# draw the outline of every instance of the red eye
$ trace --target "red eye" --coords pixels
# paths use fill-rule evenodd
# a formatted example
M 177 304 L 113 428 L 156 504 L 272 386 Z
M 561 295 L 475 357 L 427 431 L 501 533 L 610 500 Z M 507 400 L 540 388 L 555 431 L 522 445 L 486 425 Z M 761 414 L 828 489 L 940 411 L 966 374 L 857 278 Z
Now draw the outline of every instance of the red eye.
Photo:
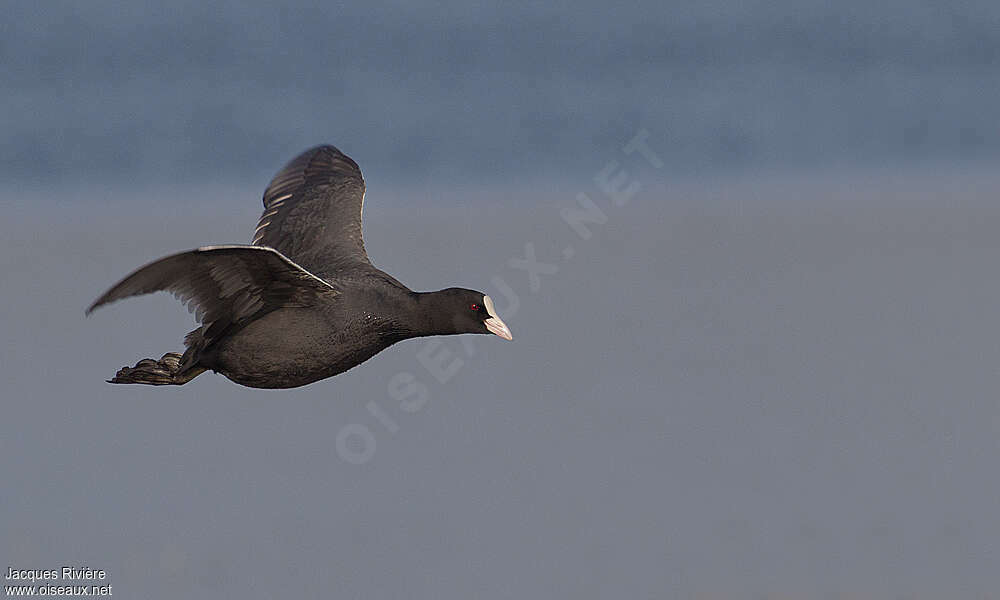
M 470 310 L 475 311 L 479 311 L 479 305 L 474 303 L 473 303 L 469 305 Z

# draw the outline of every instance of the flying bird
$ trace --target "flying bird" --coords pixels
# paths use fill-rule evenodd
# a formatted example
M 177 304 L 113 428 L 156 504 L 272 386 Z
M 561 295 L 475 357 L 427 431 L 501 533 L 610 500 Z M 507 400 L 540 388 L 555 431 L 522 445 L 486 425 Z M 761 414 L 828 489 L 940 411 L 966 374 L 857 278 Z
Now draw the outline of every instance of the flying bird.
M 431 292 L 415 292 L 371 264 L 361 236 L 365 183 L 357 163 L 335 147 L 325 144 L 302 153 L 279 171 L 263 193 L 264 210 L 249 245 L 206 246 L 158 259 L 130 274 L 95 301 L 85 312 L 124 298 L 160 291 L 169 291 L 192 309 L 200 326 L 186 335 L 184 353 L 167 353 L 159 359 L 143 359 L 134 366 L 121 368 L 109 382 L 179 386 L 210 369 L 241 385 L 257 388 L 294 388 L 342 373 L 399 341 L 415 337 L 471 333 L 494 334 L 509 341 L 513 337 L 486 293 L 455 287 Z

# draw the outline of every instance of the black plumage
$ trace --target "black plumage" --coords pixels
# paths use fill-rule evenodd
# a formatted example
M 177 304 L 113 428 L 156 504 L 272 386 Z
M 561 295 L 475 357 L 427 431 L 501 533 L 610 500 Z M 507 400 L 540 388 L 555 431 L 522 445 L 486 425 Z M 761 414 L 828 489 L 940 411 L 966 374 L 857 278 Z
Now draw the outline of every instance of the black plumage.
M 467 333 L 492 333 L 511 340 L 510 331 L 497 315 L 491 299 L 481 292 L 458 288 L 422 293 L 414 292 L 370 263 L 363 243 L 362 220 L 365 184 L 357 163 L 331 145 L 310 149 L 289 162 L 273 179 L 263 195 L 264 210 L 250 246 L 232 245 L 204 247 L 162 258 L 137 270 L 102 295 L 86 312 L 122 298 L 167 290 L 191 307 L 201 326 L 186 336 L 184 354 L 168 353 L 158 360 L 144 359 L 132 367 L 123 367 L 110 382 L 178 386 L 211 369 L 238 383 L 257 388 L 286 388 L 304 385 L 346 371 L 396 342 L 413 337 Z

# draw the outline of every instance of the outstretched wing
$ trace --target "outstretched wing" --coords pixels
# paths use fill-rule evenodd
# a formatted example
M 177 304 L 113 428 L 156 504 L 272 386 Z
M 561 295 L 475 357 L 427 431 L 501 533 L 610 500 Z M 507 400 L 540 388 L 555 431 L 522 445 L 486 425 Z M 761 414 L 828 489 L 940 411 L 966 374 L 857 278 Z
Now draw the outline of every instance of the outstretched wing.
M 336 288 L 306 271 L 274 249 L 262 247 L 233 245 L 204 247 L 162 258 L 135 271 L 105 293 L 87 309 L 87 315 L 100 306 L 128 297 L 167 290 L 183 301 L 196 315 L 197 321 L 220 333 L 231 325 L 245 323 L 277 308 L 312 306 L 323 295 L 334 296 L 340 294 Z
M 252 244 L 272 247 L 313 273 L 323 276 L 334 276 L 340 271 L 361 265 L 370 266 L 362 235 L 362 215 L 365 185 L 360 169 L 354 161 L 333 146 L 324 145 L 306 151 L 287 164 L 273 179 L 263 195 L 264 211 L 253 236 Z

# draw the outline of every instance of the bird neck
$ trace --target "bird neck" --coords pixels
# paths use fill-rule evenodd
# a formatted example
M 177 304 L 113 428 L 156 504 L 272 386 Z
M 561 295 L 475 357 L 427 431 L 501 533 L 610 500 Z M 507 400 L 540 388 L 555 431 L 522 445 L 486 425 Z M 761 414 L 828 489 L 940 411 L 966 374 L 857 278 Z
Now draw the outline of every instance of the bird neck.
M 449 335 L 457 332 L 453 314 L 453 301 L 447 290 L 428 292 L 411 292 L 411 299 L 413 308 L 410 312 L 410 321 L 409 325 L 415 337 L 439 335 Z

